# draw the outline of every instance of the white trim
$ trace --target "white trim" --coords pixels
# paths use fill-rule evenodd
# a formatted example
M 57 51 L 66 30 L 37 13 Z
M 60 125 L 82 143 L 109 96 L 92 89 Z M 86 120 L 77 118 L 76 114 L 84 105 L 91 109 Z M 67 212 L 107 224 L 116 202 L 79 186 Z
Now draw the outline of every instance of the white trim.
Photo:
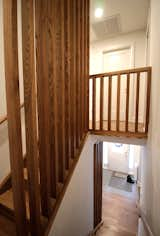
M 102 221 L 87 235 L 89 236 L 95 236 L 97 231 L 101 228 L 104 222 Z
M 139 205 L 136 206 L 139 208 L 140 219 L 141 217 L 142 223 L 143 223 L 148 235 L 151 236 L 155 236 L 149 224 L 144 212 L 143 211 Z

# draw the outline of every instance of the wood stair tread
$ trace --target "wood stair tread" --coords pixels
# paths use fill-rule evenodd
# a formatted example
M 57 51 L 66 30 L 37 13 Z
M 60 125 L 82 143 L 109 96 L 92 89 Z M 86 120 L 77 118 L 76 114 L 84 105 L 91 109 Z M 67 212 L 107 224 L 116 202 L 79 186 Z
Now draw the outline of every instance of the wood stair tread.
M 12 189 L 11 189 L 9 190 L 8 190 L 4 193 L 0 195 L 0 203 L 4 206 L 14 211 L 13 195 Z M 29 203 L 28 198 L 28 194 L 26 191 L 26 202 L 27 216 L 28 220 L 30 218 L 29 213 Z

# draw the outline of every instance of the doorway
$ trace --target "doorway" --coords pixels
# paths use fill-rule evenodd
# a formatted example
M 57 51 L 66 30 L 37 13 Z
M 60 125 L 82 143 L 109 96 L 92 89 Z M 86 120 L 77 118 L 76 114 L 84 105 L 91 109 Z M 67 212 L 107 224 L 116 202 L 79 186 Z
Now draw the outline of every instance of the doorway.
M 117 235 L 125 235 L 129 236 L 132 235 L 136 235 L 138 228 L 138 215 L 137 202 L 139 201 L 138 186 L 137 184 L 140 180 L 140 146 L 120 143 L 101 142 L 96 144 L 94 148 L 94 227 L 96 228 L 103 221 L 103 226 L 97 231 L 96 236 L 104 235 L 103 232 L 112 234 Z M 133 182 L 129 181 L 128 176 L 132 178 Z M 116 234 L 114 234 L 116 230 Z

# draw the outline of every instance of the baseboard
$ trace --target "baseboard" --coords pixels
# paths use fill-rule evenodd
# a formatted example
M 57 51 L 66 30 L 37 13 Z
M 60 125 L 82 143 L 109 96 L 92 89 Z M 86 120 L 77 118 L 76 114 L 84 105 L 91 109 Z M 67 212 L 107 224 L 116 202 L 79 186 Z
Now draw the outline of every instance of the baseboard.
M 152 230 L 146 218 L 145 214 L 141 208 L 142 207 L 138 206 L 139 210 L 139 212 L 140 218 L 141 218 L 147 233 L 149 236 L 155 236 L 155 235 Z
M 92 231 L 87 235 L 90 236 L 95 236 L 95 233 L 102 227 L 103 223 L 103 221 L 102 221 L 92 230 L 94 231 Z

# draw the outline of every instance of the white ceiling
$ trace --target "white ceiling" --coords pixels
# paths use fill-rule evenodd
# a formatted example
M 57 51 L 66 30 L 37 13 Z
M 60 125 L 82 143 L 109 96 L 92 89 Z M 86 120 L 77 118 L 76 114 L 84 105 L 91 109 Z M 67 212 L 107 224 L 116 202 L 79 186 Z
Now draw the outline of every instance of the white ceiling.
M 147 25 L 147 19 L 149 4 L 149 0 L 91 0 L 90 18 L 91 22 L 91 41 L 99 40 L 102 39 L 113 36 L 117 36 L 118 34 L 122 34 L 142 29 L 145 29 Z M 95 8 L 99 6 L 103 6 L 104 13 L 102 18 L 96 19 L 94 15 L 95 9 Z

